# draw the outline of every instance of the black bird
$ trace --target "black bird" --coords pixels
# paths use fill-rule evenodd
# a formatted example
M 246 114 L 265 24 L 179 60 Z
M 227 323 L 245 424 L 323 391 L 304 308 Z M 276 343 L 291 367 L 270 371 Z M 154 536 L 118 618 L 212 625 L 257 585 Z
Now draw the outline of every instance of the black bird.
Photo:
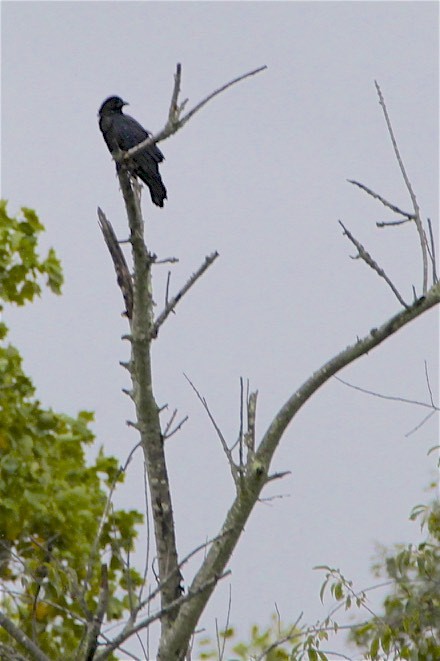
M 104 101 L 99 111 L 99 126 L 105 141 L 111 153 L 118 149 L 125 151 L 144 141 L 150 134 L 133 118 L 122 113 L 122 107 L 128 104 L 119 97 L 113 95 Z M 153 144 L 137 153 L 129 161 L 128 166 L 132 174 L 137 176 L 148 186 L 153 203 L 160 207 L 164 206 L 164 201 L 167 197 L 167 192 L 159 173 L 158 164 L 164 160 L 164 156 L 157 146 Z

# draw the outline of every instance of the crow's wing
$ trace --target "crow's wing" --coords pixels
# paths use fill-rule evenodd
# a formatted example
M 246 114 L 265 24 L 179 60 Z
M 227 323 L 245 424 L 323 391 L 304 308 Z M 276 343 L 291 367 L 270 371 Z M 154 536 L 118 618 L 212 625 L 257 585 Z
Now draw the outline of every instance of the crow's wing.
M 150 134 L 132 117 L 121 114 L 113 114 L 109 116 L 102 116 L 100 120 L 100 127 L 108 147 L 111 152 L 118 148 L 125 151 L 133 147 L 148 138 Z M 165 157 L 156 145 L 151 145 L 134 156 L 131 161 L 132 165 L 130 169 L 149 187 L 152 200 L 157 205 L 162 207 L 167 194 L 159 172 L 158 165 Z
M 119 148 L 125 151 L 135 146 L 149 137 L 150 133 L 143 128 L 135 119 L 130 116 L 121 114 L 112 117 L 112 131 L 114 134 Z M 156 145 L 152 145 L 136 155 L 133 160 L 137 161 L 143 154 L 147 154 L 151 157 L 158 163 L 164 160 L 164 156 L 160 150 Z

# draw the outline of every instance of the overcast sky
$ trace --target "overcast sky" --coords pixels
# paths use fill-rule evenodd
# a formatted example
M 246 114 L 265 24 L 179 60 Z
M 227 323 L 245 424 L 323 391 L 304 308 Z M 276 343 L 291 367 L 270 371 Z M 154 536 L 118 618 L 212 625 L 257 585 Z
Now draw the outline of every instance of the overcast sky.
M 42 247 L 55 246 L 67 276 L 62 299 L 46 293 L 34 306 L 4 314 L 43 404 L 74 415 L 80 408 L 96 410 L 96 445 L 124 460 L 137 438 L 124 422 L 134 416 L 131 405 L 120 389 L 129 385 L 120 363 L 129 350 L 120 338 L 128 330 L 113 267 L 97 224 L 96 207 L 100 204 L 122 240 L 129 234 L 112 161 L 97 127 L 97 111 L 104 98 L 115 93 L 131 103 L 128 111 L 150 131 L 159 131 L 166 119 L 176 62 L 183 66 L 182 94 L 191 105 L 228 80 L 265 63 L 268 69 L 215 99 L 178 134 L 160 145 L 167 160 L 160 166 L 169 197 L 163 210 L 152 206 L 147 191 L 143 199 L 149 248 L 160 257 L 177 256 L 181 261 L 172 269 L 171 288 L 175 292 L 211 251 L 218 250 L 221 256 L 163 327 L 153 353 L 157 402 L 190 417 L 182 432 L 169 442 L 168 456 L 180 554 L 184 554 L 218 531 L 234 490 L 216 435 L 182 373 L 187 373 L 207 399 L 221 429 L 232 443 L 238 432 L 240 375 L 259 391 L 257 423 L 259 437 L 285 399 L 322 363 L 398 311 L 398 302 L 382 280 L 357 259 L 337 223 L 340 218 L 363 243 L 409 300 L 414 284 L 420 293 L 421 263 L 414 226 L 378 230 L 375 221 L 394 219 L 388 211 L 345 181 L 356 178 L 408 211 L 412 207 L 395 160 L 374 87 L 375 78 L 381 85 L 403 157 L 424 216 L 430 216 L 438 233 L 438 3 L 366 3 L 2 2 L 2 193 L 15 213 L 22 204 L 36 209 L 47 229 Z M 436 416 L 413 435 L 405 436 L 424 417 L 426 410 L 365 395 L 332 381 L 320 390 L 289 426 L 273 466 L 292 473 L 265 493 L 286 496 L 257 506 L 232 561 L 232 620 L 244 638 L 251 622 L 267 623 L 276 603 L 284 621 L 323 619 L 328 611 L 318 601 L 323 576 L 312 570 L 318 564 L 335 565 L 360 588 L 373 583 L 369 568 L 376 544 L 415 540 L 418 528 L 407 520 L 412 506 L 429 498 L 424 490 L 435 471 L 436 457 L 426 452 L 439 441 Z M 438 313 L 434 309 L 339 375 L 353 384 L 384 394 L 429 401 L 424 366 L 426 359 L 437 403 Z M 143 508 L 142 460 L 139 454 L 116 501 L 119 506 Z M 228 586 L 225 580 L 203 618 L 202 624 L 213 634 L 215 616 L 221 627 L 227 613 Z M 153 274 L 158 311 L 162 307 L 168 266 L 158 266 Z M 331 649 L 347 650 L 342 638 Z

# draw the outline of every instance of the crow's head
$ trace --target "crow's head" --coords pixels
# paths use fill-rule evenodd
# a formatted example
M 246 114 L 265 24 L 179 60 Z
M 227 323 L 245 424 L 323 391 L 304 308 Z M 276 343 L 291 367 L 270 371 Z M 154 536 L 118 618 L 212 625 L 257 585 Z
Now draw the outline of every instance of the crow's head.
M 113 96 L 106 99 L 101 106 L 99 111 L 99 115 L 103 115 L 113 113 L 121 113 L 123 106 L 128 105 L 128 103 L 124 101 L 118 96 Z

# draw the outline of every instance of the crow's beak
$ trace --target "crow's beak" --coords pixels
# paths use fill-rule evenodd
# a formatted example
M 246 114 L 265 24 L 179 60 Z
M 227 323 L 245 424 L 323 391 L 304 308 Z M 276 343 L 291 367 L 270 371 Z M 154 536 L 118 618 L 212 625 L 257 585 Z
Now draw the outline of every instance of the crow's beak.
M 128 103 L 128 102 L 123 101 L 123 106 L 131 105 Z

